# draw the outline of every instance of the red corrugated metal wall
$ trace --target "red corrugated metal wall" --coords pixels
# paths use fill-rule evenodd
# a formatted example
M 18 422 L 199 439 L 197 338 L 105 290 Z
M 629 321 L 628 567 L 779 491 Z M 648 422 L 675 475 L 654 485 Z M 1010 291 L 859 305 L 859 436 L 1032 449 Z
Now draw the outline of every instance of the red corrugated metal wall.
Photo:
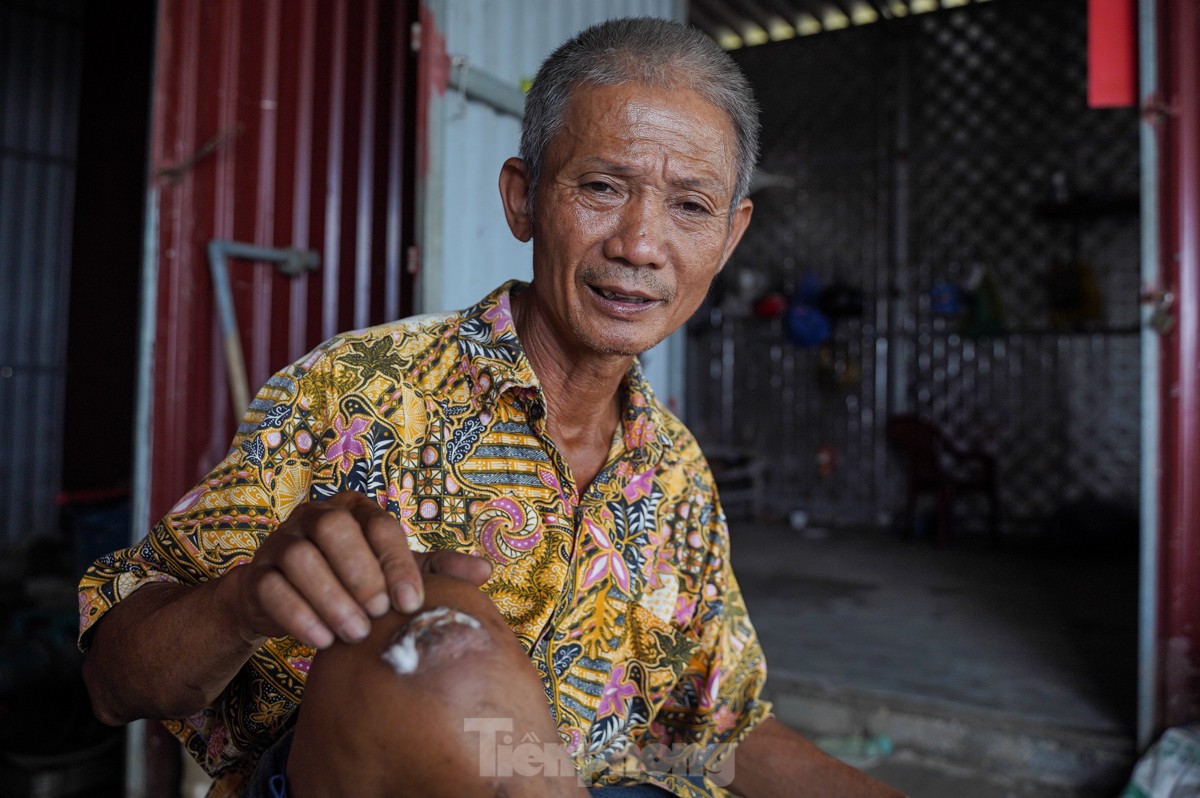
M 1162 219 L 1161 236 L 1161 266 L 1165 287 L 1176 296 L 1177 319 L 1174 328 L 1163 337 L 1161 428 L 1162 473 L 1160 504 L 1161 520 L 1160 627 L 1163 699 L 1160 716 L 1164 728 L 1200 721 L 1200 9 L 1194 0 L 1164 0 L 1159 6 L 1163 108 L 1160 145 L 1164 154 L 1160 171 Z
M 411 161 L 415 77 L 408 41 L 416 3 L 401 0 L 160 0 L 151 140 L 152 175 L 158 187 L 160 216 L 149 507 L 154 521 L 225 452 L 237 422 L 230 401 L 205 248 L 211 238 L 319 251 L 322 262 L 319 272 L 296 278 L 285 277 L 269 264 L 234 261 L 230 270 L 251 392 L 274 372 L 335 332 L 398 318 L 411 310 L 410 281 L 402 265 L 412 232 Z

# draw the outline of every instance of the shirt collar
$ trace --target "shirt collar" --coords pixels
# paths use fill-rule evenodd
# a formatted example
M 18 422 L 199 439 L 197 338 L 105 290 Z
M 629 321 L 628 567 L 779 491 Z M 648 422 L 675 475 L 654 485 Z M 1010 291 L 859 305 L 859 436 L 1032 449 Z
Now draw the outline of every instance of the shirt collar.
M 513 388 L 529 388 L 540 389 L 540 384 L 517 336 L 511 308 L 510 296 L 524 289 L 528 284 L 518 280 L 510 280 L 493 291 L 476 304 L 463 312 L 459 332 L 461 349 L 471 359 L 473 370 L 488 373 L 494 393 L 498 396 Z
M 525 289 L 529 284 L 519 280 L 510 280 L 493 291 L 476 304 L 463 312 L 460 328 L 460 341 L 465 353 L 470 356 L 473 371 L 490 374 L 491 389 L 497 397 L 511 389 L 529 389 L 543 402 L 540 382 L 518 338 L 511 309 L 511 296 Z M 637 459 L 644 459 L 649 464 L 657 463 L 665 449 L 671 447 L 665 416 L 641 367 L 639 360 L 635 357 L 622 383 L 624 413 L 623 422 L 623 440 L 626 451 Z
M 643 461 L 646 466 L 656 465 L 666 449 L 671 448 L 671 440 L 667 433 L 668 428 L 666 415 L 656 398 L 649 382 L 645 377 L 639 359 L 635 357 L 622 383 L 624 412 L 623 423 L 623 441 L 625 449 L 634 459 Z

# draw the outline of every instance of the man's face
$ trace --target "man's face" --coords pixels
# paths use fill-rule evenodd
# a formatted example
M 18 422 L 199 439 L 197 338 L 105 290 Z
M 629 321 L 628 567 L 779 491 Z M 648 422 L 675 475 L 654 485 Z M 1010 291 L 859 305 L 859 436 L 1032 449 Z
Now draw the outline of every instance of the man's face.
M 607 87 L 587 86 L 576 89 L 569 104 L 563 128 L 547 147 L 531 227 L 534 243 L 534 278 L 540 308 L 568 352 L 637 355 L 661 341 L 693 315 L 748 224 L 752 205 L 745 199 L 731 217 L 729 211 L 736 180 L 735 137 L 726 114 L 691 90 L 673 91 L 636 84 Z

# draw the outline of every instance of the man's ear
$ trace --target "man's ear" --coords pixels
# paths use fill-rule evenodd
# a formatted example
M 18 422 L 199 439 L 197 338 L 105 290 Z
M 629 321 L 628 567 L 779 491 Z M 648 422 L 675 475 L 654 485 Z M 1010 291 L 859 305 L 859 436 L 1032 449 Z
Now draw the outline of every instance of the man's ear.
M 728 235 L 722 255 L 718 272 L 722 269 L 740 241 L 750 221 L 753 210 L 753 202 L 749 199 L 744 197 L 731 215 Z
M 511 232 L 521 242 L 530 241 L 533 232 L 530 208 L 529 181 L 525 162 L 519 158 L 511 157 L 504 162 L 499 177 L 499 188 L 507 222 Z

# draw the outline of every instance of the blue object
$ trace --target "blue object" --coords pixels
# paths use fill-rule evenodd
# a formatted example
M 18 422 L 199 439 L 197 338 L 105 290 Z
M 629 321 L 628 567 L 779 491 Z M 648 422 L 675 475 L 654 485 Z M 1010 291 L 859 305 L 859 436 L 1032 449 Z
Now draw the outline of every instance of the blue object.
M 816 306 L 823 287 L 821 280 L 811 272 L 806 272 L 800 278 L 793 295 L 793 302 L 797 305 L 805 305 Z
M 963 312 L 964 306 L 962 291 L 956 284 L 943 280 L 934 283 L 929 290 L 930 304 L 930 310 L 934 315 L 943 316 L 958 316 Z
M 816 347 L 828 340 L 832 331 L 832 326 L 828 318 L 814 306 L 803 304 L 791 306 L 785 317 L 786 333 L 788 339 L 798 346 L 806 348 Z

